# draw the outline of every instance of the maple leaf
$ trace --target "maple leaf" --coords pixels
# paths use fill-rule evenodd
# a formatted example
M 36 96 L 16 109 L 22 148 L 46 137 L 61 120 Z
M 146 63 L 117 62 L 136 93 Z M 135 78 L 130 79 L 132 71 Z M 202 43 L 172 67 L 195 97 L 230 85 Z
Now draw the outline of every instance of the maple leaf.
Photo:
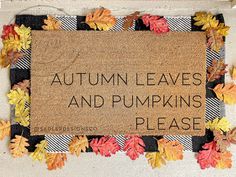
M 183 145 L 181 144 L 177 141 L 171 141 L 161 138 L 163 139 L 158 140 L 158 149 L 160 153 L 164 155 L 166 160 L 170 161 L 171 160 L 182 160 L 183 158 Z
M 20 42 L 21 48 L 25 49 L 29 49 L 30 48 L 31 40 L 31 29 L 29 26 L 28 28 L 26 27 L 22 24 L 20 27 L 16 26 L 15 25 L 14 29 L 16 32 L 20 37 Z
M 29 94 L 25 92 L 19 88 L 15 89 L 17 90 L 10 90 L 10 93 L 7 94 L 7 96 L 9 99 L 9 104 L 16 105 L 18 104 L 25 105 L 26 102 L 29 102 Z
M 216 130 L 226 132 L 230 130 L 231 125 L 227 118 L 225 117 L 221 117 L 223 118 L 215 118 L 214 120 L 210 121 L 209 120 L 206 124 L 206 128 L 212 130 L 210 131 Z
M 80 137 L 75 136 L 75 138 L 74 136 L 69 144 L 69 152 L 72 154 L 76 154 L 78 157 L 82 151 L 85 152 L 86 152 L 86 148 L 90 147 L 89 146 L 88 140 L 86 136 L 78 136 Z
M 16 135 L 14 139 L 12 139 L 9 146 L 10 150 L 10 152 L 14 158 L 18 157 L 22 157 L 23 155 L 28 153 L 28 151 L 26 147 L 28 147 L 29 146 L 28 141 L 28 139 L 23 137 L 23 136 Z
M 111 11 L 107 9 L 103 8 L 99 8 L 101 9 L 96 9 L 95 11 L 90 13 L 86 15 L 85 23 L 87 23 L 90 27 L 91 28 L 95 30 L 97 29 L 106 31 L 113 27 L 116 23 L 116 19 L 115 17 L 111 15 Z
M 58 168 L 60 168 L 60 169 L 65 165 L 65 161 L 67 161 L 67 157 L 65 153 L 46 153 L 46 163 L 49 171 L 50 170 L 54 170 Z
M 212 82 L 218 79 L 226 73 L 228 72 L 224 69 L 227 67 L 227 64 L 225 64 L 223 59 L 218 60 L 214 59 L 212 61 L 212 65 L 207 67 L 207 76 L 208 82 Z
M 236 85 L 233 83 L 228 83 L 226 84 L 219 84 L 215 86 L 213 90 L 215 93 L 218 99 L 219 99 L 225 103 L 228 104 L 235 104 L 236 102 Z
M 218 130 L 214 130 L 213 132 L 214 138 L 215 143 L 216 141 L 216 150 L 221 152 L 225 152 L 230 145 L 230 141 L 228 137 L 228 133 L 226 133 L 226 135 L 222 133 L 222 132 Z
M 137 11 L 133 13 L 129 15 L 128 15 L 125 17 L 124 18 L 123 29 L 126 30 L 127 30 L 133 26 L 134 21 L 138 19 L 140 14 L 140 13 L 141 12 Z
M 206 34 L 208 39 L 207 46 L 211 48 L 211 50 L 213 50 L 217 52 L 219 52 L 222 47 L 223 47 L 224 43 L 223 37 L 222 35 L 218 33 L 216 29 L 210 29 L 206 31 Z
M 14 121 L 25 127 L 28 127 L 30 123 L 29 122 L 30 117 L 29 116 L 29 108 L 25 108 L 25 105 L 21 104 L 17 104 L 15 108 L 15 117 Z
M 196 157 L 197 159 L 197 161 L 200 165 L 201 169 L 209 168 L 210 166 L 215 167 L 216 167 L 217 163 L 217 162 L 220 158 L 220 154 L 221 153 L 217 152 L 216 147 L 216 143 L 217 142 L 213 141 L 212 142 L 204 144 L 202 148 L 205 149 L 200 151 L 199 152 Z
M 225 152 L 219 153 L 220 157 L 219 156 L 219 160 L 217 160 L 216 168 L 220 169 L 231 168 L 232 166 L 232 156 L 231 152 L 227 151 Z
M 0 119 L 0 140 L 3 140 L 5 137 L 10 135 L 10 128 L 11 124 L 10 126 L 10 121 L 7 121 Z
M 44 21 L 45 25 L 44 25 L 41 27 L 45 30 L 59 30 L 61 26 L 61 22 L 52 16 L 48 15 L 46 20 L 45 18 Z
M 164 155 L 159 152 L 148 152 L 150 153 L 146 153 L 145 157 L 148 159 L 148 163 L 152 166 L 153 170 L 155 168 L 159 168 L 164 165 L 166 165 L 166 162 L 163 156 Z
M 229 26 L 225 26 L 225 24 L 224 23 L 220 23 L 216 28 L 217 29 L 217 33 L 218 33 L 223 36 L 227 36 L 228 34 L 228 32 L 230 28 Z
M 28 80 L 23 80 L 23 81 L 18 83 L 14 85 L 13 84 L 12 90 L 17 90 L 19 88 L 24 91 L 24 92 L 29 93 L 30 85 L 30 81 Z
M 230 74 L 232 79 L 235 80 L 236 80 L 236 67 L 235 66 L 232 66 L 231 70 L 230 68 Z
M 2 41 L 3 40 L 7 39 L 9 36 L 9 35 L 13 35 L 13 36 L 17 35 L 17 34 L 14 29 L 14 27 L 17 25 L 13 24 L 9 24 L 11 25 L 4 25 L 3 27 L 1 39 L 2 37 Z
M 193 18 L 196 22 L 193 24 L 197 26 L 202 26 L 202 30 L 205 30 L 211 28 L 216 28 L 218 26 L 219 22 L 220 21 L 216 20 L 216 16 L 215 18 L 212 13 L 208 12 L 210 13 L 202 12 L 198 12 L 194 15 L 196 16 Z
M 41 162 L 46 158 L 46 154 L 47 142 L 46 140 L 43 140 L 35 146 L 36 148 L 33 153 L 30 154 L 30 156 L 33 160 L 37 160 Z
M 92 142 L 91 140 L 90 145 L 93 150 L 96 154 L 101 153 L 99 154 L 106 157 L 110 157 L 112 155 L 110 154 L 115 154 L 116 152 L 120 150 L 120 146 L 119 145 L 114 137 L 105 136 L 99 139 L 98 138 L 92 139 Z
M 4 67 L 8 67 L 12 64 L 16 64 L 15 63 L 24 56 L 23 55 L 21 52 L 17 51 L 9 50 L 11 51 L 5 51 L 7 50 L 3 48 L 1 51 L 0 56 L 0 66 L 6 68 Z
M 141 137 L 142 136 L 134 135 L 126 135 L 128 136 L 124 136 L 128 139 L 125 142 L 123 150 L 126 151 L 126 155 L 130 157 L 130 159 L 134 160 L 139 157 L 140 154 L 143 154 L 145 149 L 144 150 L 145 145 Z

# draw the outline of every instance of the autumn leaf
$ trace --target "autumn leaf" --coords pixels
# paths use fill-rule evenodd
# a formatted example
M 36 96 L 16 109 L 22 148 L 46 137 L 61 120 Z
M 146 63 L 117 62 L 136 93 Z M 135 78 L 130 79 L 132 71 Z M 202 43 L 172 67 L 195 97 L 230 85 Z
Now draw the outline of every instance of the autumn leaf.
M 91 143 L 90 141 L 90 146 L 93 150 L 93 153 L 94 151 L 97 155 L 99 153 L 101 155 L 106 157 L 110 157 L 112 153 L 113 154 L 114 154 L 121 149 L 120 148 L 120 147 L 118 143 L 117 143 L 115 138 L 113 137 L 105 136 L 99 139 L 97 138 L 92 139 Z
M 21 42 L 19 36 L 15 35 L 15 36 L 11 34 L 6 39 L 2 41 L 3 44 L 3 48 L 7 51 L 12 51 L 10 50 L 15 51 L 20 51 L 22 48 Z
M 59 30 L 61 25 L 61 22 L 52 16 L 48 15 L 46 20 L 45 18 L 44 21 L 45 25 L 44 25 L 41 27 L 45 30 Z
M 225 26 L 225 24 L 224 23 L 220 23 L 216 28 L 217 29 L 217 33 L 223 36 L 227 36 L 228 34 L 228 32 L 230 28 L 229 26 Z
M 207 46 L 211 48 L 211 50 L 218 52 L 220 51 L 220 50 L 224 45 L 224 43 L 223 36 L 218 33 L 216 29 L 210 29 L 206 31 L 207 39 L 208 37 L 207 42 Z
M 221 131 L 217 130 L 214 130 L 213 132 L 214 138 L 215 143 L 216 141 L 216 150 L 221 152 L 225 152 L 230 145 L 230 141 L 228 136 L 228 132 L 225 134 L 224 135 Z
M 1 39 L 2 37 L 2 41 L 3 40 L 7 39 L 9 36 L 10 35 L 14 35 L 12 36 L 19 35 L 15 32 L 14 27 L 17 25 L 13 24 L 9 24 L 11 25 L 4 25 L 3 27 Z
M 232 79 L 235 80 L 236 80 L 236 67 L 235 66 L 232 66 L 231 70 L 230 68 L 230 74 Z
M 18 83 L 14 85 L 13 84 L 12 90 L 17 90 L 19 88 L 24 91 L 24 92 L 29 93 L 30 85 L 30 81 L 28 80 L 23 80 L 23 81 Z
M 29 121 L 30 119 L 29 114 L 29 110 L 30 112 L 29 108 L 25 108 L 25 106 L 21 104 L 17 105 L 16 104 L 15 111 L 15 116 L 14 121 L 25 127 L 28 127 L 30 123 Z
M 31 40 L 31 29 L 30 27 L 26 27 L 22 24 L 20 27 L 16 26 L 15 25 L 14 29 L 16 32 L 20 37 L 20 44 L 22 49 L 26 49 L 25 50 L 30 48 Z
M 236 102 L 236 85 L 233 83 L 229 83 L 225 84 L 220 84 L 216 85 L 214 89 L 213 90 L 215 93 L 218 99 L 219 99 L 225 103 L 228 104 L 235 104 Z
M 89 146 L 88 140 L 86 136 L 78 136 L 80 137 L 75 136 L 75 138 L 74 136 L 69 144 L 69 152 L 72 154 L 76 154 L 78 157 L 82 151 L 85 152 L 86 152 L 86 148 L 90 147 Z
M 10 126 L 10 121 L 7 121 L 0 119 L 0 140 L 3 140 L 5 137 L 10 135 L 10 128 L 11 124 Z
M 96 9 L 95 12 L 92 12 L 86 15 L 86 19 L 85 21 L 90 27 L 91 28 L 95 30 L 97 29 L 106 31 L 113 27 L 116 23 L 116 19 L 115 17 L 111 15 L 111 11 L 107 9 L 101 8 L 100 9 Z
M 34 161 L 37 160 L 41 162 L 46 158 L 46 154 L 47 142 L 46 140 L 43 140 L 35 146 L 36 148 L 33 153 L 30 154 L 30 156 Z
M 206 128 L 212 130 L 210 131 L 216 130 L 226 132 L 230 130 L 231 125 L 227 118 L 225 117 L 221 117 L 223 118 L 215 118 L 214 120 L 210 121 L 209 120 L 206 124 Z
M 145 145 L 141 137 L 142 136 L 134 135 L 126 135 L 128 136 L 124 136 L 128 139 L 125 142 L 123 150 L 126 151 L 126 155 L 130 157 L 130 159 L 134 160 L 138 158 L 140 154 L 143 154 L 145 149 L 144 150 Z
M 220 157 L 217 161 L 216 168 L 221 169 L 231 168 L 232 166 L 232 156 L 231 152 L 227 151 L 226 152 L 220 153 L 219 152 Z
M 49 171 L 50 170 L 54 170 L 58 168 L 60 168 L 60 169 L 65 165 L 65 161 L 67 161 L 67 157 L 65 153 L 46 153 L 46 163 Z
M 207 76 L 208 82 L 212 82 L 218 79 L 226 73 L 228 72 L 224 69 L 227 67 L 227 64 L 224 63 L 223 59 L 218 60 L 214 59 L 212 61 L 212 65 L 207 67 Z
M 199 152 L 196 157 L 197 159 L 197 161 L 200 165 L 201 169 L 203 169 L 208 168 L 212 166 L 212 167 L 216 167 L 217 163 L 217 162 L 220 158 L 220 154 L 221 153 L 217 152 L 216 147 L 216 143 L 217 142 L 213 141 L 209 143 L 207 143 L 201 148 L 205 149 L 200 151 Z
M 0 66 L 5 68 L 10 66 L 12 64 L 16 64 L 17 61 L 23 57 L 23 54 L 21 52 L 17 51 L 9 50 L 11 51 L 5 51 L 7 50 L 3 48 L 1 51 L 0 56 Z
M 227 133 L 227 137 L 230 143 L 235 144 L 236 144 L 236 127 L 234 128 L 228 132 Z
M 153 170 L 155 168 L 159 168 L 164 165 L 166 165 L 166 162 L 163 156 L 160 152 L 148 152 L 150 153 L 146 153 L 145 157 L 148 159 L 148 163 L 152 166 Z
M 194 15 L 196 16 L 193 18 L 196 22 L 193 24 L 197 26 L 202 26 L 202 30 L 205 30 L 211 28 L 216 28 L 218 26 L 219 22 L 213 15 L 213 14 L 209 12 L 210 13 L 204 12 L 198 12 Z
M 15 89 L 17 90 L 10 90 L 10 93 L 7 94 L 7 96 L 9 100 L 9 104 L 16 105 L 18 104 L 25 105 L 26 102 L 29 102 L 30 98 L 29 99 L 29 94 L 25 92 L 19 88 Z
M 133 13 L 129 15 L 128 15 L 125 17 L 124 18 L 123 29 L 126 30 L 127 30 L 133 26 L 134 21 L 138 19 L 140 14 L 140 13 L 141 12 L 137 11 Z
M 23 155 L 28 153 L 28 151 L 26 147 L 28 147 L 29 146 L 28 141 L 28 139 L 27 139 L 22 136 L 16 135 L 14 139 L 12 139 L 9 146 L 10 150 L 10 152 L 14 158 L 18 157 L 22 157 Z
M 183 158 L 183 145 L 181 144 L 177 141 L 171 141 L 161 138 L 163 139 L 158 140 L 158 149 L 160 153 L 164 155 L 165 159 L 169 161 L 171 160 L 175 161 L 176 160 L 182 160 Z

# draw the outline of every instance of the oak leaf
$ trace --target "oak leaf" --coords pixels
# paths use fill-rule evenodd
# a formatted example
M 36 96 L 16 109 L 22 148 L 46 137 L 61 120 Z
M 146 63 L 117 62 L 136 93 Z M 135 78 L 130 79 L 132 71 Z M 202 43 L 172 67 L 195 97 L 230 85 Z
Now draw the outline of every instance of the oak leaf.
M 25 92 L 19 88 L 15 89 L 17 90 L 10 90 L 10 91 L 7 95 L 7 96 L 9 100 L 9 104 L 16 105 L 18 104 L 25 105 L 25 103 L 30 101 L 29 94 Z
M 212 82 L 218 79 L 226 73 L 228 72 L 224 69 L 227 67 L 227 64 L 224 63 L 223 59 L 218 60 L 214 59 L 213 58 L 211 66 L 208 66 L 207 69 L 207 76 L 208 82 Z
M 30 81 L 28 80 L 23 80 L 23 81 L 18 83 L 14 85 L 13 84 L 12 90 L 17 90 L 19 88 L 24 91 L 24 92 L 29 93 L 30 85 Z
M 124 18 L 123 29 L 126 30 L 127 30 L 133 26 L 134 21 L 138 19 L 140 14 L 140 13 L 141 12 L 137 11 L 133 13 L 129 15 L 128 15 L 125 17 Z
M 213 90 L 215 93 L 218 99 L 219 99 L 225 103 L 228 104 L 235 104 L 236 102 L 236 85 L 233 83 L 228 83 L 226 84 L 219 84 L 215 86 Z
M 225 134 L 218 130 L 214 130 L 213 133 L 214 137 L 214 141 L 216 141 L 216 150 L 221 152 L 225 152 L 230 145 L 230 141 L 228 136 L 228 132 Z
M 22 157 L 23 155 L 28 153 L 28 151 L 26 147 L 28 147 L 29 146 L 28 141 L 28 139 L 22 136 L 16 135 L 14 139 L 12 139 L 9 146 L 10 152 L 14 158 L 18 157 Z
M 48 31 L 53 30 L 59 30 L 61 26 L 61 22 L 52 16 L 50 15 L 48 15 L 46 20 L 45 18 L 44 21 L 45 25 L 44 25 L 41 27 L 45 30 L 50 30 Z
M 46 153 L 46 163 L 49 171 L 50 170 L 54 170 L 58 168 L 60 168 L 60 169 L 65 165 L 65 161 L 67 161 L 67 157 L 65 153 Z
M 10 66 L 12 64 L 16 64 L 17 61 L 23 57 L 23 54 L 22 53 L 18 51 L 12 51 L 14 50 L 5 51 L 7 50 L 3 48 L 1 51 L 0 56 L 0 66 L 5 68 Z
M 212 166 L 212 167 L 216 167 L 217 163 L 217 162 L 220 158 L 220 154 L 221 153 L 217 152 L 216 147 L 216 143 L 217 142 L 213 141 L 212 142 L 204 144 L 202 148 L 205 149 L 200 151 L 199 152 L 196 157 L 197 159 L 197 161 L 200 165 L 201 169 L 203 169 L 208 168 Z
M 90 27 L 91 28 L 95 30 L 97 29 L 106 31 L 113 27 L 116 23 L 116 19 L 115 17 L 111 15 L 111 11 L 107 9 L 101 8 L 100 9 L 96 9 L 95 11 L 90 13 L 86 15 L 86 17 L 85 21 Z
M 74 136 L 69 144 L 69 152 L 72 154 L 76 154 L 78 157 L 82 151 L 85 152 L 86 152 L 86 148 L 90 147 L 89 146 L 88 140 L 86 136 L 78 136 L 80 137 L 75 136 L 75 138 Z
M 99 139 L 97 138 L 92 139 L 92 141 L 90 143 L 90 147 L 92 148 L 93 152 L 95 152 L 96 154 L 100 153 L 99 154 L 106 157 L 110 157 L 112 155 L 110 154 L 115 154 L 116 152 L 120 150 L 120 146 L 119 145 L 114 137 L 105 136 Z
M 198 12 L 194 15 L 196 16 L 193 18 L 196 22 L 193 24 L 197 26 L 202 26 L 202 30 L 205 30 L 211 28 L 216 28 L 218 26 L 219 22 L 220 21 L 216 20 L 216 16 L 215 18 L 212 13 L 208 12 L 210 13 L 204 12 Z
M 26 49 L 25 50 L 30 48 L 31 40 L 31 29 L 30 27 L 26 27 L 22 24 L 20 27 L 16 26 L 15 25 L 14 29 L 19 36 L 20 38 L 20 44 L 22 49 Z
M 232 79 L 235 80 L 236 80 L 236 66 L 232 66 L 232 68 L 230 70 L 230 74 Z
M 163 156 L 164 155 L 159 152 L 148 152 L 150 153 L 146 153 L 145 157 L 148 159 L 148 163 L 152 166 L 153 170 L 155 168 L 159 168 L 164 165 L 166 165 L 166 162 Z
M 169 161 L 172 160 L 182 160 L 183 158 L 183 145 L 181 144 L 177 141 L 171 141 L 161 138 L 163 139 L 158 140 L 158 149 L 160 153 L 164 155 L 165 159 Z
M 218 33 L 216 29 L 210 29 L 206 31 L 207 39 L 208 37 L 207 42 L 207 46 L 211 48 L 211 50 L 218 52 L 219 52 L 222 47 L 224 46 L 224 42 L 223 37 L 222 35 Z
M 236 127 L 234 128 L 228 132 L 227 133 L 228 136 L 227 137 L 230 143 L 235 144 L 236 144 Z
M 28 127 L 30 123 L 29 120 L 30 120 L 29 113 L 30 112 L 29 108 L 25 108 L 25 105 L 21 104 L 17 104 L 15 108 L 15 116 L 14 121 L 25 127 Z
M 232 156 L 231 152 L 227 151 L 223 152 L 218 154 L 220 154 L 220 157 L 217 161 L 216 168 L 222 169 L 231 168 L 232 166 Z
M 3 40 L 7 39 L 9 36 L 9 35 L 13 35 L 13 36 L 17 35 L 17 34 L 14 29 L 14 27 L 17 25 L 13 24 L 9 24 L 11 25 L 4 25 L 3 27 L 1 39 L 2 37 L 2 41 Z
M 33 160 L 37 160 L 41 162 L 46 158 L 46 154 L 47 142 L 46 140 L 43 140 L 35 146 L 36 148 L 33 153 L 30 154 L 30 156 Z
M 7 121 L 0 119 L 0 140 L 3 140 L 5 137 L 10 135 L 10 128 L 11 124 L 10 126 L 10 121 Z
M 212 130 L 210 131 L 216 130 L 226 132 L 230 130 L 231 125 L 227 118 L 225 117 L 221 117 L 223 118 L 215 118 L 214 120 L 210 121 L 209 120 L 206 124 L 206 128 Z
M 130 159 L 134 160 L 139 157 L 140 154 L 143 154 L 145 149 L 144 150 L 145 145 L 141 137 L 142 136 L 134 135 L 128 135 L 126 136 L 125 136 L 127 140 L 125 142 L 123 150 L 126 151 L 126 155 L 130 157 Z

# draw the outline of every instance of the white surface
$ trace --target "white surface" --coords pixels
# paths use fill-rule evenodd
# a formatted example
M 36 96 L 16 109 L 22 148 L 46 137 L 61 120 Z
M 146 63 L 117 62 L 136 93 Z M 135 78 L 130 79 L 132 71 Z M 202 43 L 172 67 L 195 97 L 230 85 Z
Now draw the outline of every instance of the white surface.
M 152 170 L 144 156 L 132 162 L 128 157 L 121 153 L 117 154 L 110 158 L 101 157 L 91 153 L 82 154 L 79 158 L 68 155 L 68 161 L 62 170 L 52 171 L 48 171 L 44 163 L 33 162 L 29 157 L 14 159 L 9 155 L 8 146 L 9 139 L 0 142 L 0 177 L 38 177 L 42 176 L 55 177 L 103 177 L 153 177 L 227 177 L 236 177 L 236 146 L 231 146 L 231 152 L 233 152 L 233 167 L 229 170 L 218 170 L 213 168 L 201 171 L 199 165 L 194 157 L 194 153 L 189 152 L 185 152 L 183 161 L 169 162 L 164 168 Z M 14 0 L 2 2 L 2 7 L 0 10 L 0 29 L 3 24 L 8 24 L 12 17 L 21 10 L 32 5 L 45 4 L 63 8 L 68 13 L 78 15 L 86 14 L 89 9 L 95 8 L 101 6 L 111 9 L 114 15 L 126 15 L 137 10 L 146 13 L 165 15 L 191 15 L 200 10 L 206 10 L 214 12 L 223 12 L 227 25 L 231 26 L 230 34 L 227 38 L 226 49 L 226 61 L 229 65 L 236 64 L 236 9 L 231 10 L 231 2 L 224 0 L 197 0 L 153 1 L 137 0 L 121 1 L 106 0 L 108 1 L 74 0 L 62 1 L 48 0 L 36 1 L 30 0 L 16 1 Z M 7 101 L 6 94 L 9 90 L 9 69 L 0 69 L 0 118 L 9 119 L 9 105 Z M 236 126 L 236 106 L 227 106 L 226 113 L 227 117 L 231 121 L 233 126 Z M 28 13 L 39 14 L 51 13 L 56 14 L 62 13 L 50 8 L 37 8 L 27 11 Z M 228 82 L 230 78 L 228 74 L 226 78 Z

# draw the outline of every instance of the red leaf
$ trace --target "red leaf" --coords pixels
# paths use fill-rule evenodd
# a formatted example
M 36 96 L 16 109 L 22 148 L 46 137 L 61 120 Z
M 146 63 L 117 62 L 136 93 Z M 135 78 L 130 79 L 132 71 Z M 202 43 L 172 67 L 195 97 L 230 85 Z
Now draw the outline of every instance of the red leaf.
M 209 143 L 206 143 L 203 147 L 204 150 L 199 151 L 199 153 L 197 155 L 197 161 L 200 165 L 201 169 L 209 168 L 210 166 L 215 167 L 216 167 L 217 162 L 220 158 L 220 154 L 221 153 L 217 152 L 216 147 L 216 143 L 217 142 L 213 141 Z
M 143 154 L 145 149 L 144 150 L 145 145 L 142 139 L 141 140 L 141 136 L 136 135 L 132 135 L 132 136 L 127 135 L 126 138 L 129 138 L 125 141 L 124 148 L 123 150 L 126 151 L 126 155 L 130 157 L 133 161 L 134 160 L 139 157 L 139 154 Z
M 113 137 L 105 136 L 99 139 L 98 138 L 92 139 L 92 142 L 91 140 L 90 145 L 93 150 L 96 154 L 100 153 L 102 156 L 109 157 L 112 155 L 110 154 L 114 154 L 121 149 L 120 148 L 120 147 L 116 141 L 117 140 Z
M 3 27 L 2 34 L 1 38 L 4 40 L 8 38 L 10 34 L 14 35 L 12 36 L 19 35 L 15 32 L 14 27 L 17 25 L 13 24 L 9 24 L 11 25 L 4 25 Z

